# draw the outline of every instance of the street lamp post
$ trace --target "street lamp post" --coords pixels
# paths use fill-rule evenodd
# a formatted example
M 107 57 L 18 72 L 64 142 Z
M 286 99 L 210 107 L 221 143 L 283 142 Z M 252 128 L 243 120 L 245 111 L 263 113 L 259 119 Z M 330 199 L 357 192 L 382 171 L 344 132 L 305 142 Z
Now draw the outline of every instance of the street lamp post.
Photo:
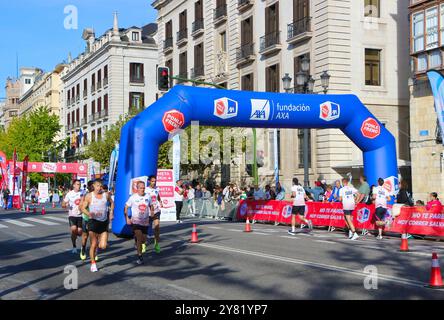
M 310 66 L 310 60 L 306 55 L 301 61 L 301 70 L 294 76 L 296 77 L 295 82 L 298 87 L 297 93 L 306 94 L 313 94 L 313 92 L 315 81 L 313 77 L 309 74 Z M 309 170 L 308 166 L 309 158 L 309 138 L 308 140 L 309 133 L 309 129 L 304 127 L 303 136 L 303 148 L 304 180 L 304 187 L 309 187 Z M 288 93 L 296 91 L 295 88 L 291 88 L 291 83 L 292 79 L 287 72 L 283 78 L 282 78 L 284 90 Z M 328 89 L 330 76 L 326 70 L 320 77 L 322 86 L 325 94 L 327 93 Z

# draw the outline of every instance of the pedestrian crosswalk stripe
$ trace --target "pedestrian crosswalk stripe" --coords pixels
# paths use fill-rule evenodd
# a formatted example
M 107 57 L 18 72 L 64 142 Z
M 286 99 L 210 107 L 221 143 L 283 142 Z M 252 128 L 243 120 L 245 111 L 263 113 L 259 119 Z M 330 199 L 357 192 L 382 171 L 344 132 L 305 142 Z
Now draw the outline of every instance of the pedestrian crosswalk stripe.
M 29 218 L 22 218 L 25 220 L 38 223 L 45 225 L 59 225 L 59 223 L 52 222 L 50 221 L 46 221 L 41 219 L 33 218 L 27 217 Z
M 46 215 L 44 217 L 45 219 L 49 219 L 60 222 L 64 222 L 67 223 L 68 221 L 68 219 L 66 218 L 55 217 Z
M 3 228 L 9 228 L 7 226 L 0 224 L 0 229 Z
M 33 227 L 34 225 L 23 222 L 17 220 L 9 219 L 5 219 L 1 221 L 9 223 L 19 226 L 24 227 Z

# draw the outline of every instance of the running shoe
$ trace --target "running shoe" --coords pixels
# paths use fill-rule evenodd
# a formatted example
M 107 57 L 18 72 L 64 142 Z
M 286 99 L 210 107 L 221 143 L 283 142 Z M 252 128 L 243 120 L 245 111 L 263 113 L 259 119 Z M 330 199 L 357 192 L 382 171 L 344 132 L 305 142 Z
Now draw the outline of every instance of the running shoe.
M 136 262 L 138 265 L 144 264 L 143 263 L 143 259 L 141 255 L 140 258 L 139 256 Z
M 86 260 L 86 254 L 85 253 L 81 248 L 80 253 L 80 257 L 82 261 Z
M 71 252 L 73 254 L 77 254 L 77 248 L 73 248 Z
M 310 230 L 313 230 L 313 225 L 311 220 L 308 220 L 308 225 Z
M 160 247 L 159 243 L 156 242 L 154 246 L 154 249 L 156 253 L 160 253 Z
M 378 240 L 382 240 L 383 239 L 382 235 L 378 235 L 376 239 Z
M 350 229 L 349 231 L 349 235 L 348 237 L 350 240 L 353 236 L 353 233 Z
M 353 236 L 350 240 L 355 240 L 359 239 L 359 235 L 355 232 Z
M 414 238 L 411 234 L 407 234 L 407 239 L 413 239 Z
M 296 232 L 291 230 L 292 229 L 288 230 L 288 234 L 292 235 L 296 235 Z
M 145 253 L 147 248 L 147 246 L 144 242 L 142 245 L 142 253 Z
M 97 265 L 96 267 L 96 263 L 92 263 L 94 264 L 91 264 L 91 269 L 90 267 L 91 272 L 97 272 L 98 270 Z

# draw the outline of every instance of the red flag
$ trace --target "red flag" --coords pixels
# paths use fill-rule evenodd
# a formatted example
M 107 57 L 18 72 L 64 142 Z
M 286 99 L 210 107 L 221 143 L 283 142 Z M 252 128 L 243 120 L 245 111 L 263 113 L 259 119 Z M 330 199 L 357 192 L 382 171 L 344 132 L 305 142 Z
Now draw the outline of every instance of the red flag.
M 12 170 L 13 180 L 13 186 L 12 197 L 14 197 L 15 191 L 16 167 L 17 157 L 16 148 L 14 148 L 13 159 L 13 166 Z
M 28 172 L 28 165 L 29 159 L 28 155 L 24 158 L 23 162 L 22 179 L 22 200 L 24 204 L 26 197 L 26 184 Z

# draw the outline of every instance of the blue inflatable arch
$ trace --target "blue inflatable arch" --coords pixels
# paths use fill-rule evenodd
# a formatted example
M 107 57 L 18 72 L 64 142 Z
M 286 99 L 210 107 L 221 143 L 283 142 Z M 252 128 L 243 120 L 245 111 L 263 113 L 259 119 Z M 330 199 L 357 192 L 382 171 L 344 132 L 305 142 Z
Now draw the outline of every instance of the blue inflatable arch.
M 363 151 L 364 171 L 370 185 L 376 183 L 379 177 L 386 178 L 398 175 L 395 139 L 391 134 L 369 111 L 355 95 L 306 95 L 226 90 L 178 85 L 174 87 L 160 99 L 130 121 L 122 128 L 118 164 L 115 201 L 115 216 L 112 226 L 113 234 L 124 236 L 133 233 L 126 224 L 123 213 L 125 202 L 129 195 L 129 184 L 133 178 L 156 174 L 159 146 L 166 142 L 171 131 L 189 126 L 192 121 L 199 121 L 200 125 L 267 128 L 338 128 Z

